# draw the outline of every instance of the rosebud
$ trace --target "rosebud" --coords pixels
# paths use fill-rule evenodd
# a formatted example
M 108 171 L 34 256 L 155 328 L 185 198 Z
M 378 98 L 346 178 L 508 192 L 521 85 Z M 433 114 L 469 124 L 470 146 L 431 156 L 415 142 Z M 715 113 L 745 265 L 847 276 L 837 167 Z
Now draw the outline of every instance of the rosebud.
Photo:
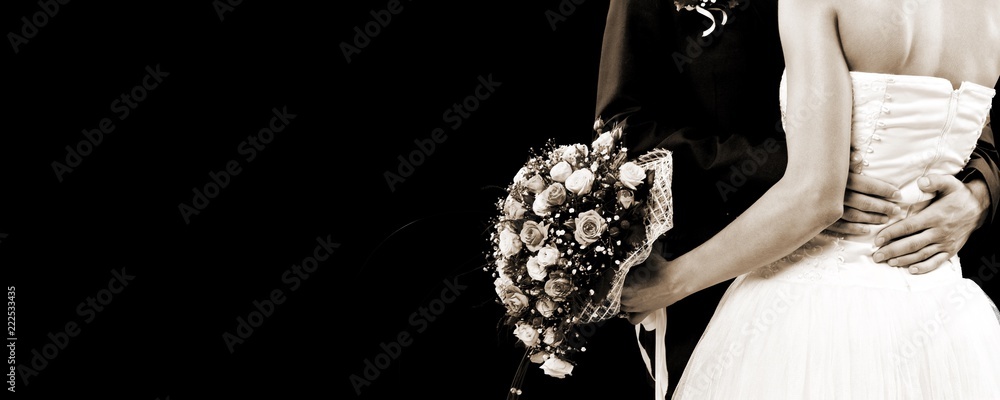
M 634 193 L 630 190 L 626 190 L 625 189 L 617 191 L 617 198 L 618 202 L 622 207 L 626 209 L 630 208 L 634 201 Z
M 611 237 L 617 237 L 620 233 L 620 231 L 618 227 L 612 227 L 609 229 L 609 233 Z

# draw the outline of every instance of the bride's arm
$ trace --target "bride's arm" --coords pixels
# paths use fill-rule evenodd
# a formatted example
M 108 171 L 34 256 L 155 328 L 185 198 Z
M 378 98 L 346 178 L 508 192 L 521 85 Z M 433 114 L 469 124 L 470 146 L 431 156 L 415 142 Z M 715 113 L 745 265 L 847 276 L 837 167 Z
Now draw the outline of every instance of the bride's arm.
M 697 248 L 677 258 L 654 279 L 646 284 L 631 285 L 623 294 L 623 310 L 640 313 L 664 307 L 688 295 L 772 262 L 790 253 L 841 217 L 843 210 L 843 198 L 848 174 L 852 107 L 852 84 L 840 44 L 833 0 L 779 0 L 779 27 L 786 65 L 787 89 L 786 129 L 788 152 L 788 167 L 783 177 L 746 211 L 719 233 Z

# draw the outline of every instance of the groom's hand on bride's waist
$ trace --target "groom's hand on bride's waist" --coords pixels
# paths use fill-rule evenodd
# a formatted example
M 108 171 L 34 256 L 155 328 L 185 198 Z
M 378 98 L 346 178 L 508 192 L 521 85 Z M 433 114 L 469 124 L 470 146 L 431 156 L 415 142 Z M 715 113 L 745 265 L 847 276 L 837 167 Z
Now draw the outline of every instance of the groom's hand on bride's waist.
M 918 180 L 919 187 L 925 192 L 938 194 L 933 201 L 924 209 L 886 227 L 877 234 L 875 241 L 876 246 L 882 246 L 873 253 L 874 262 L 887 262 L 891 266 L 908 268 L 911 273 L 920 274 L 932 271 L 956 254 L 965 245 L 972 233 L 984 223 L 990 203 L 990 195 L 983 179 L 974 179 L 964 184 L 952 175 L 929 175 Z
M 899 199 L 898 187 L 875 178 L 850 172 L 844 199 L 844 212 L 842 218 L 826 229 L 834 234 L 853 235 L 867 235 L 871 233 L 874 226 L 888 222 L 890 218 L 900 212 L 900 207 L 889 200 Z
M 875 240 L 876 249 L 872 255 L 874 261 L 887 263 L 892 266 L 908 268 L 911 273 L 920 274 L 932 271 L 958 252 L 972 234 L 984 221 L 990 201 L 989 193 L 983 180 L 976 179 L 964 184 L 952 175 L 930 175 L 919 181 L 920 188 L 926 192 L 938 194 L 924 210 L 896 222 L 879 231 Z M 845 210 L 842 219 L 826 229 L 834 234 L 855 235 L 868 235 L 877 225 L 886 223 L 891 217 L 901 212 L 900 208 L 890 201 L 899 197 L 898 188 L 881 180 L 858 174 L 850 173 L 844 202 Z

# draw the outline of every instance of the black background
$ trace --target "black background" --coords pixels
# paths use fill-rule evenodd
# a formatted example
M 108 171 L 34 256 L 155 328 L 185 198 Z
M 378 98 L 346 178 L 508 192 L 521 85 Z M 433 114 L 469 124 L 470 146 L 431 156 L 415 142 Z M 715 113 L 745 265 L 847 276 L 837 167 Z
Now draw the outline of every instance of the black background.
M 68 2 L 26 43 L 3 50 L 5 115 L 0 145 L 3 187 L 0 197 L 0 254 L 5 286 L 16 286 L 17 364 L 25 366 L 69 322 L 78 323 L 81 331 L 26 384 L 19 376 L 13 398 L 55 398 L 69 394 L 131 399 L 240 398 L 504 398 L 522 351 L 508 330 L 499 326 L 503 311 L 494 301 L 492 279 L 482 270 L 493 203 L 533 148 L 552 137 L 565 144 L 590 140 L 602 30 L 609 2 L 592 0 L 537 2 L 401 1 L 402 9 L 348 62 L 342 50 L 387 2 L 242 2 L 220 16 L 210 0 L 191 2 Z M 614 319 L 596 331 L 573 376 L 559 381 L 532 367 L 525 381 L 525 399 L 557 396 L 639 398 L 651 396 L 630 324 Z M 116 128 L 60 182 L 52 167 L 103 118 L 112 118 Z M 243 169 L 187 224 L 178 209 L 232 159 Z M 286 298 L 231 354 L 223 337 L 275 290 L 282 290 Z M 281 275 L 313 253 L 318 238 L 328 238 L 340 247 L 293 292 Z M 142 82 L 148 65 L 170 74 L 122 121 L 110 103 Z M 250 163 L 237 148 L 269 123 L 276 107 L 296 116 Z M 88 324 L 76 309 L 107 286 L 112 270 L 136 277 Z M 390 188 L 384 173 L 399 173 L 399 157 L 408 158 L 436 127 L 447 135 L 403 180 Z M 404 331 L 412 341 L 357 394 L 349 376 L 365 377 L 366 360 L 373 362 Z M 479 78 L 490 78 L 500 85 L 455 128 L 442 114 L 477 91 Z M 21 33 L 22 20 L 42 10 L 37 1 L 4 2 L 2 32 Z M 442 299 L 448 281 L 460 290 L 431 322 L 418 312 Z M 545 12 L 562 13 L 554 29 Z
M 553 29 L 544 12 L 558 9 L 560 2 L 403 1 L 401 10 L 348 63 L 342 50 L 388 1 L 311 3 L 243 1 L 220 18 L 212 2 L 68 2 L 15 52 L 8 39 L 4 53 L 6 109 L 2 138 L 3 185 L 0 249 L 5 286 L 16 286 L 17 365 L 25 365 L 71 321 L 81 330 L 36 376 L 17 380 L 15 398 L 54 398 L 68 394 L 130 399 L 358 397 L 349 375 L 364 377 L 365 360 L 373 361 L 403 331 L 413 341 L 370 384 L 360 387 L 360 399 L 428 395 L 434 398 L 503 398 L 522 353 L 509 331 L 497 325 L 502 315 L 488 274 L 483 271 L 487 219 L 494 213 L 493 202 L 533 148 L 551 137 L 566 143 L 590 139 L 599 52 L 607 2 L 590 0 L 573 8 Z M 586 395 L 596 389 L 647 392 L 630 325 L 616 320 L 606 328 L 618 334 L 599 332 L 574 376 L 558 382 L 532 367 L 523 389 L 529 394 Z M 222 338 L 278 288 L 287 299 L 231 354 Z M 178 209 L 233 159 L 243 170 L 187 224 Z M 60 182 L 52 168 L 104 118 L 111 118 L 116 128 Z M 320 236 L 341 246 L 293 292 L 281 274 L 313 253 Z M 297 115 L 250 163 L 237 147 L 270 122 L 273 107 Z M 141 83 L 149 65 L 170 74 L 122 121 L 110 103 Z M 113 272 L 123 269 L 136 278 L 87 324 L 76 306 L 107 288 Z M 447 135 L 407 178 L 390 189 L 384 174 L 399 171 L 398 156 L 409 157 L 436 127 Z M 456 127 L 442 113 L 469 97 L 489 77 L 500 85 Z M 22 20 L 42 10 L 37 1 L 5 2 L 3 31 L 21 34 Z M 458 297 L 427 325 L 409 316 L 439 300 L 448 280 L 461 289 Z M 600 366 L 608 356 L 621 363 Z

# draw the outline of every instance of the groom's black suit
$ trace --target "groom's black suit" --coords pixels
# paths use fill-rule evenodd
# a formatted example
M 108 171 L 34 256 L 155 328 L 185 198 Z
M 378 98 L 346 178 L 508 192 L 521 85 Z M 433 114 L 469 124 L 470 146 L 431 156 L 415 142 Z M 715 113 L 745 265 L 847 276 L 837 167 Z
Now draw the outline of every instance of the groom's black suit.
M 729 22 L 704 39 L 701 35 L 711 21 L 694 11 L 677 11 L 671 0 L 611 0 L 601 56 L 596 116 L 604 120 L 608 129 L 616 123 L 624 128 L 625 142 L 633 156 L 659 146 L 674 151 L 675 167 L 673 184 L 675 227 L 664 237 L 668 259 L 683 254 L 711 237 L 749 206 L 782 176 L 787 159 L 778 105 L 778 88 L 784 65 L 778 32 L 776 0 L 750 0 L 729 13 Z M 669 307 L 666 349 L 672 390 L 729 281 L 692 295 Z M 992 195 L 991 219 L 1000 196 L 1000 173 L 992 133 L 986 130 L 968 168 L 959 178 L 975 175 L 984 176 Z

